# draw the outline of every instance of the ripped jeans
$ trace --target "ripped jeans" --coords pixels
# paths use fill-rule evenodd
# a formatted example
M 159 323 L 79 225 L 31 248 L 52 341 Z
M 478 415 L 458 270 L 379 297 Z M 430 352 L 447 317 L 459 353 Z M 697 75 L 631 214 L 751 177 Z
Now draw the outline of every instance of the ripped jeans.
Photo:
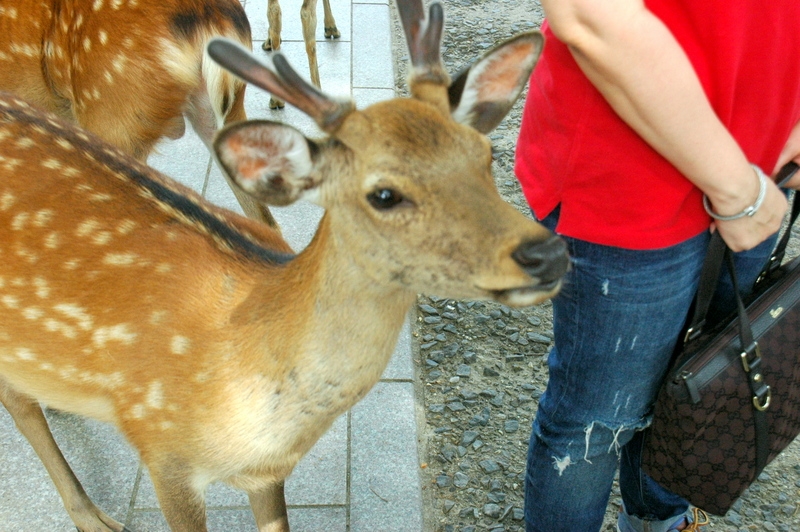
M 697 287 L 699 274 L 710 236 L 707 232 L 675 246 L 658 250 L 636 251 L 604 246 L 566 238 L 573 263 L 560 294 L 553 300 L 555 345 L 548 358 L 549 383 L 541 398 L 529 446 L 525 493 L 526 532 L 593 532 L 601 529 L 616 471 L 620 467 L 620 488 L 627 513 L 649 520 L 667 520 L 686 512 L 688 502 L 659 486 L 640 470 L 641 431 L 649 422 L 650 409 L 669 364 L 672 353 Z M 775 237 L 736 258 L 740 286 L 751 286 L 775 243 Z M 558 215 L 557 211 L 542 222 L 553 230 Z M 717 292 L 732 294 L 728 276 Z

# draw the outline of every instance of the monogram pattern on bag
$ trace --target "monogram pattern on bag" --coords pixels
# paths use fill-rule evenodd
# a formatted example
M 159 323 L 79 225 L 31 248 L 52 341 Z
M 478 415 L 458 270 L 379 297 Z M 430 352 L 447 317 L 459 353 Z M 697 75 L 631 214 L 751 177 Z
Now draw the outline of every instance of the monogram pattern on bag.
M 647 433 L 642 467 L 659 483 L 709 512 L 723 516 L 739 496 L 755 479 L 755 436 L 752 397 L 739 356 L 738 328 L 703 350 L 724 358 L 719 375 L 700 390 L 700 401 L 693 405 L 683 381 L 672 374 L 661 390 L 654 409 L 654 421 Z M 758 340 L 762 357 L 762 371 L 765 381 L 772 388 L 772 399 L 766 414 L 769 436 L 769 463 L 800 433 L 800 302 L 795 301 L 784 307 L 777 320 L 768 313 L 778 307 L 759 300 L 749 312 L 751 320 L 760 315 L 774 323 Z M 800 277 L 800 266 L 792 268 L 791 276 L 796 286 Z

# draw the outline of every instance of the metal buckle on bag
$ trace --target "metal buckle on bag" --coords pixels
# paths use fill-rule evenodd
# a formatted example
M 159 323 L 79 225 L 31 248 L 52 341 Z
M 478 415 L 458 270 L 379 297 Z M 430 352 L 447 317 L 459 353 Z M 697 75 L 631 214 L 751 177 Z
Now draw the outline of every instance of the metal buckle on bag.
M 762 404 L 761 399 L 756 395 L 753 396 L 752 400 L 755 408 L 760 411 L 766 411 L 770 405 L 771 401 L 771 388 L 768 386 L 766 386 L 766 393 Z
M 759 370 L 762 360 L 759 344 L 754 341 L 748 349 L 742 352 L 740 356 L 744 370 L 749 375 L 753 373 L 749 378 L 751 390 L 753 393 L 752 401 L 755 408 L 760 411 L 764 411 L 769 408 L 771 401 L 771 387 L 763 383 L 763 375 Z M 749 352 L 755 355 L 749 360 L 748 358 Z
M 759 362 L 761 358 L 760 348 L 757 342 L 753 342 L 751 346 L 740 354 L 741 361 L 745 372 L 749 373 L 751 371 L 751 367 Z M 749 352 L 753 352 L 755 356 L 752 360 L 748 361 L 748 356 Z
M 697 323 L 695 327 L 689 327 L 686 331 L 684 338 L 684 344 L 688 343 L 689 341 L 693 340 L 701 334 L 705 325 L 705 319 Z

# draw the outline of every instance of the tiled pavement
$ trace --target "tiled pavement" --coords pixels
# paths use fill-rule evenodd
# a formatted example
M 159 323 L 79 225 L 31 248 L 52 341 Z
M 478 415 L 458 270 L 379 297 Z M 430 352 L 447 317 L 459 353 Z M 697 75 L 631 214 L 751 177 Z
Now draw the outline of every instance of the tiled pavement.
M 420 478 L 416 436 L 413 376 L 408 326 L 402 333 L 394 358 L 380 382 L 365 399 L 340 418 L 292 474 L 286 486 L 290 523 L 294 532 L 418 532 L 422 531 Z M 67 414 L 49 411 L 47 416 L 61 448 L 92 499 L 109 514 L 136 532 L 160 532 L 168 530 L 157 504 L 151 482 L 134 452 L 111 426 Z M 321 1 L 318 7 L 318 57 L 324 91 L 334 95 L 351 95 L 359 106 L 392 97 L 394 85 L 389 6 L 386 0 L 332 0 L 333 13 L 343 37 L 335 42 L 323 38 Z M 58 532 L 75 531 L 45 470 L 4 409 L 0 408 L 0 532 Z M 242 212 L 200 140 L 187 127 L 187 135 L 177 141 L 165 142 L 148 163 L 203 194 L 212 202 Z M 222 485 L 213 485 L 207 494 L 209 530 L 224 532 L 255 531 L 255 525 L 244 494 Z M 309 203 L 275 210 L 288 241 L 298 251 L 310 241 L 322 211 Z M 300 73 L 308 72 L 299 19 L 300 2 L 283 1 L 283 52 Z M 284 121 L 314 136 L 316 130 L 311 120 L 289 106 L 282 112 L 269 112 L 267 95 L 251 87 L 245 102 L 248 116 Z M 257 53 L 266 34 L 266 0 L 243 0 L 253 29 Z

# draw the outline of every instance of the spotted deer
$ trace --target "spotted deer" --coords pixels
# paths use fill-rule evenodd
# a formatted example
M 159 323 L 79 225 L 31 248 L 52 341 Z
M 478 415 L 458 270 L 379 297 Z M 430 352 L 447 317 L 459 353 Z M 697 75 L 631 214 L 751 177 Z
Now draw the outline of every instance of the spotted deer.
M 487 133 L 499 123 L 520 93 L 543 46 L 539 32 L 521 34 L 486 54 L 451 83 L 439 56 L 443 9 L 432 3 L 427 18 L 420 0 L 398 1 L 412 64 L 409 80 L 412 97 L 388 100 L 358 111 L 350 101 L 330 98 L 301 78 L 278 53 L 269 68 L 232 40 L 214 39 L 208 53 L 240 77 L 288 101 L 312 117 L 326 136 L 312 141 L 290 126 L 258 119 L 226 126 L 213 142 L 219 163 L 239 187 L 263 203 L 283 205 L 307 197 L 327 209 L 311 244 L 297 255 L 273 228 L 215 206 L 92 135 L 7 95 L 0 103 L 0 399 L 41 458 L 79 531 L 122 531 L 124 527 L 91 503 L 51 436 L 39 403 L 114 424 L 138 451 L 151 476 L 162 512 L 173 531 L 206 531 L 203 490 L 218 480 L 246 491 L 260 532 L 289 531 L 282 484 L 295 465 L 337 418 L 371 390 L 388 363 L 406 315 L 420 292 L 452 298 L 488 299 L 514 306 L 535 305 L 556 293 L 569 262 L 563 241 L 501 200 L 494 185 Z
M 316 12 L 317 0 L 303 0 L 300 13 L 303 37 L 308 60 L 311 80 L 316 87 L 321 87 L 316 49 L 316 33 L 317 19 Z M 282 15 L 279 0 L 268 0 L 267 12 L 268 28 L 268 37 L 262 44 L 262 49 L 266 51 L 278 51 L 281 45 Z M 323 0 L 324 26 L 324 35 L 326 39 L 338 39 L 341 35 L 333 16 L 329 0 Z M 271 109 L 279 109 L 284 107 L 284 101 L 272 96 L 269 104 Z
M 244 9 L 237 0 L 15 0 L 0 3 L 0 90 L 9 91 L 62 118 L 77 123 L 136 158 L 145 161 L 161 138 L 180 138 L 184 133 L 186 117 L 201 139 L 210 147 L 215 133 L 224 124 L 246 119 L 244 104 L 245 84 L 210 60 L 204 52 L 206 44 L 212 36 L 225 36 L 251 48 L 251 31 Z M 246 215 L 276 226 L 268 209 L 234 187 L 234 191 Z

